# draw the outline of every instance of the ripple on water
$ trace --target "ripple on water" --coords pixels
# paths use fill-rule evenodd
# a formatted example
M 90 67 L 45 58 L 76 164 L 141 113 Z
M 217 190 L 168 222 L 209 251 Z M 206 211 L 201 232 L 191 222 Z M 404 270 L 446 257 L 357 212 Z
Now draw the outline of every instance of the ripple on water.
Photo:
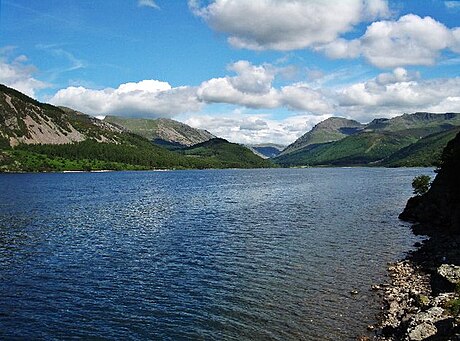
M 410 182 L 415 175 L 432 173 L 432 169 L 300 169 L 52 174 L 0 174 L 0 334 L 0 338 L 106 338 L 149 339 L 308 340 L 345 340 L 363 332 L 378 311 L 369 288 L 372 283 L 381 281 L 385 275 L 385 263 L 399 258 L 415 241 L 406 225 L 401 226 L 396 217 L 411 194 Z M 359 295 L 350 296 L 350 290 L 359 290 Z

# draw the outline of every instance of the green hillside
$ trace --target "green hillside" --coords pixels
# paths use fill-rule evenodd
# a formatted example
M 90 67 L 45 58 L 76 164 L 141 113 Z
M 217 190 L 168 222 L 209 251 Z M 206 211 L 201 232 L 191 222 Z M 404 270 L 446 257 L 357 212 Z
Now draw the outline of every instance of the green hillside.
M 136 169 L 191 169 L 238 167 L 266 167 L 271 165 L 245 148 L 241 150 L 228 143 L 214 146 L 214 154 L 208 156 L 194 157 L 173 152 L 154 145 L 148 139 L 126 131 L 116 126 L 68 108 L 61 108 L 38 102 L 17 91 L 0 85 L 0 171 L 6 172 L 19 171 L 26 171 L 30 172 L 43 171 L 95 170 L 109 169 L 113 170 Z M 246 156 L 249 152 L 251 157 Z
M 338 117 L 331 117 L 314 126 L 311 130 L 303 135 L 290 145 L 285 148 L 281 153 L 282 156 L 304 148 L 310 145 L 327 143 L 339 140 L 362 130 L 364 125 L 356 121 Z
M 213 162 L 214 167 L 219 168 L 250 168 L 273 167 L 273 163 L 271 161 L 263 159 L 255 154 L 247 148 L 241 145 L 229 142 L 223 139 L 215 138 L 210 140 L 182 150 L 181 153 L 192 159 L 201 160 L 209 160 Z
M 450 113 L 444 114 L 417 113 L 413 114 L 406 114 L 390 119 L 376 119 L 361 128 L 357 127 L 354 132 L 347 130 L 350 134 L 337 139 L 337 141 L 311 144 L 311 136 L 332 136 L 330 125 L 326 120 L 316 126 L 309 132 L 285 149 L 281 155 L 272 160 L 276 163 L 283 166 L 372 166 L 376 165 L 387 166 L 434 166 L 439 160 L 442 150 L 454 134 L 453 130 L 460 126 L 460 114 Z M 349 123 L 345 121 L 336 121 L 335 125 Z M 299 142 L 303 142 L 303 146 L 299 147 Z
M 323 144 L 310 145 L 303 149 L 275 158 L 274 162 L 283 166 L 319 166 L 321 165 L 334 166 L 366 165 L 377 162 L 391 155 L 403 147 L 415 142 L 415 138 L 409 135 L 389 133 L 364 132 L 359 134 L 349 136 L 341 140 Z
M 405 167 L 426 166 L 426 167 L 435 165 L 440 161 L 443 149 L 447 144 L 450 141 L 460 132 L 460 128 L 456 127 L 447 131 L 445 131 L 427 136 L 408 146 L 398 151 L 382 162 L 382 165 L 392 167 Z

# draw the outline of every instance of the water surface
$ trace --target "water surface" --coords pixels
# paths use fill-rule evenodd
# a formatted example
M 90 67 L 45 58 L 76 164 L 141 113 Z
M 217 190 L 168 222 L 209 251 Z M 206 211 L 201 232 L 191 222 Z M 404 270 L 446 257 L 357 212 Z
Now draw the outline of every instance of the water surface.
M 226 340 L 351 340 L 373 322 L 378 306 L 369 288 L 374 283 L 384 281 L 386 263 L 402 256 L 416 240 L 407 225 L 396 219 L 411 194 L 411 179 L 418 174 L 433 174 L 431 169 L 328 168 L 320 169 L 221 170 L 197 171 L 88 173 L 68 174 L 0 174 L 0 339 L 48 339 L 93 338 L 97 339 Z M 359 290 L 359 295 L 351 295 L 350 290 Z

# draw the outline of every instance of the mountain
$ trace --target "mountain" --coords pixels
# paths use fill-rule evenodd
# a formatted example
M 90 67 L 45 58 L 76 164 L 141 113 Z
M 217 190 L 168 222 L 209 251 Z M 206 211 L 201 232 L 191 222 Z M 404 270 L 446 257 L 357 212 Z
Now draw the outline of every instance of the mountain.
M 337 117 L 331 117 L 317 124 L 308 132 L 299 138 L 293 143 L 285 148 L 280 155 L 285 155 L 309 146 L 309 145 L 326 143 L 339 140 L 360 131 L 364 128 L 364 125 L 356 121 Z
M 235 149 L 232 155 L 232 148 L 222 144 L 223 151 L 214 152 L 222 156 L 218 163 L 215 156 L 192 157 L 176 153 L 152 144 L 148 139 L 124 130 L 117 126 L 68 108 L 61 108 L 39 102 L 13 89 L 0 84 L 0 171 L 54 171 L 77 170 L 124 169 L 193 168 L 234 167 L 234 161 L 242 154 L 242 163 L 246 167 L 257 167 L 270 166 L 266 161 L 247 150 Z M 251 157 L 245 158 L 246 153 L 250 153 Z M 228 157 L 228 161 L 223 158 Z
M 460 127 L 457 127 L 444 131 L 426 136 L 414 143 L 401 149 L 386 159 L 382 163 L 382 165 L 392 167 L 411 167 L 418 166 L 427 167 L 435 165 L 433 161 L 436 161 L 441 159 L 442 152 L 444 148 L 460 131 Z
M 320 123 L 301 138 L 285 149 L 282 154 L 273 160 L 283 166 L 316 166 L 320 165 L 331 166 L 373 165 L 386 166 L 433 166 L 439 158 L 443 149 L 450 138 L 454 137 L 456 129 L 460 126 L 460 114 L 450 113 L 443 114 L 421 113 L 414 114 L 406 114 L 390 119 L 376 119 L 368 124 L 354 127 L 355 131 L 345 130 L 349 134 L 330 142 L 312 141 L 312 136 L 328 136 L 330 129 L 327 120 Z M 306 143 L 300 147 L 298 141 L 303 139 Z M 323 128 L 323 123 L 326 123 L 326 128 Z M 297 143 L 297 147 L 292 146 Z
M 205 130 L 193 128 L 183 123 L 170 119 L 163 118 L 155 119 L 126 118 L 114 116 L 105 116 L 104 121 L 118 126 L 131 132 L 142 136 L 150 140 L 156 144 L 169 149 L 176 149 L 191 146 L 215 138 L 215 136 Z
M 218 138 L 212 139 L 184 149 L 179 151 L 188 157 L 192 158 L 212 160 L 213 164 L 215 168 L 250 168 L 273 167 L 274 165 L 268 160 L 263 159 L 255 154 L 249 149 L 239 144 L 231 143 L 224 139 Z
M 257 155 L 263 158 L 272 158 L 277 156 L 284 150 L 286 146 L 284 145 L 275 144 L 271 143 L 265 143 L 267 144 L 263 144 L 245 145 L 245 146 Z
M 20 144 L 63 144 L 67 143 L 80 142 L 90 138 L 102 142 L 110 142 L 117 143 L 122 133 L 121 129 L 113 125 L 101 121 L 93 117 L 69 109 L 63 110 L 48 104 L 44 104 L 32 99 L 17 91 L 0 84 L 0 146 L 16 146 Z

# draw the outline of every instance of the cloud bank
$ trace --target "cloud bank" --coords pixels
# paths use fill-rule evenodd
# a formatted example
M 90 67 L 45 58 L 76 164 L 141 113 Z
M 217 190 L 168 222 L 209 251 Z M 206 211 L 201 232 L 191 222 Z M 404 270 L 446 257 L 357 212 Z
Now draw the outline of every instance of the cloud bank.
M 116 88 L 95 89 L 71 86 L 57 91 L 49 100 L 52 104 L 67 106 L 92 115 L 113 115 L 157 118 L 162 117 L 176 118 L 196 127 L 206 129 L 219 136 L 238 142 L 252 143 L 269 142 L 290 143 L 321 120 L 331 116 L 340 116 L 367 122 L 374 118 L 394 116 L 406 112 L 426 111 L 433 112 L 460 112 L 460 77 L 423 79 L 420 73 L 400 67 L 379 74 L 373 78 L 339 87 L 328 88 L 323 85 L 313 87 L 309 82 L 298 82 L 276 87 L 276 80 L 284 71 L 270 64 L 256 65 L 244 60 L 228 65 L 228 72 L 233 75 L 206 80 L 196 87 L 188 86 L 173 87 L 167 82 L 156 80 L 146 80 L 121 84 Z M 49 85 L 34 78 L 35 67 L 27 64 L 27 58 L 21 55 L 11 61 L 0 59 L 0 82 L 34 97 L 37 91 Z M 221 114 L 208 114 L 214 105 L 229 105 Z M 280 109 L 293 112 L 276 120 L 272 115 Z M 321 78 L 329 78 L 328 73 L 319 73 L 314 77 L 313 84 L 321 84 Z
M 69 87 L 58 91 L 50 100 L 52 104 L 71 107 L 92 115 L 105 115 L 110 114 L 128 116 L 169 117 L 180 113 L 197 111 L 201 109 L 202 103 L 197 99 L 195 89 L 187 86 L 172 88 L 169 83 L 156 80 L 144 80 L 136 83 L 132 82 L 123 84 L 116 88 L 108 88 L 100 90 L 88 89 L 84 87 Z
M 460 27 L 450 28 L 430 17 L 422 17 L 412 14 L 405 15 L 397 20 L 387 19 L 391 14 L 386 0 L 354 0 L 338 1 L 316 0 L 311 1 L 289 0 L 259 0 L 249 1 L 227 0 L 216 0 L 204 6 L 197 0 L 189 0 L 189 6 L 193 13 L 204 20 L 213 30 L 228 35 L 228 43 L 237 48 L 253 50 L 269 50 L 286 51 L 308 49 L 322 53 L 331 58 L 355 58 L 362 57 L 370 64 L 380 68 L 391 68 L 409 65 L 433 65 L 444 50 L 460 54 Z M 350 32 L 359 24 L 371 22 L 362 36 L 354 39 L 345 39 L 344 35 Z M 455 8 L 458 3 L 450 1 L 445 3 L 448 8 Z

